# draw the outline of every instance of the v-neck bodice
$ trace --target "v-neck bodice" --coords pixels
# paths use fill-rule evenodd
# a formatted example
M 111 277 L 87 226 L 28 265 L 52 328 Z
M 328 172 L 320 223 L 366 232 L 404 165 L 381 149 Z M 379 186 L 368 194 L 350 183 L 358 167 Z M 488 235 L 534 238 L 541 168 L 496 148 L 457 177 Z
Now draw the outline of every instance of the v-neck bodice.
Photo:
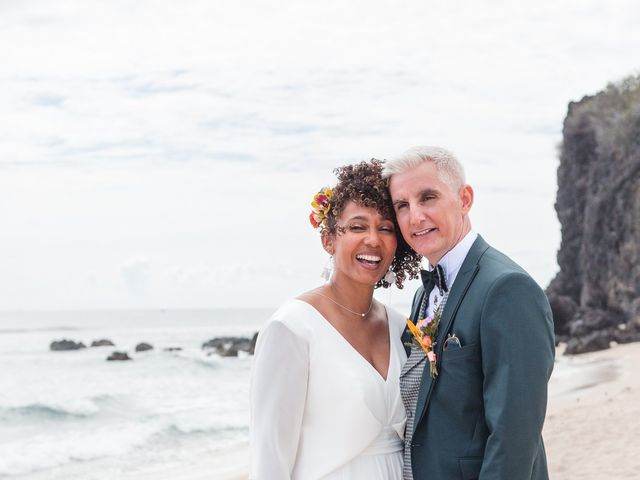
M 344 345 L 346 349 L 350 351 L 363 362 L 384 382 L 388 380 L 392 364 L 394 342 L 392 340 L 392 335 L 389 317 L 386 307 L 384 307 L 387 324 L 388 349 L 387 368 L 386 376 L 384 375 L 354 346 L 347 339 L 319 310 L 312 305 L 300 299 L 294 299 L 306 305 L 315 312 L 320 321 L 320 323 L 325 325 L 329 331 L 333 332 L 338 340 L 338 343 Z
M 386 380 L 339 332 L 318 310 L 304 301 L 296 299 L 286 303 L 277 311 L 259 334 L 255 360 L 267 372 L 277 369 L 287 372 L 291 365 L 305 367 L 306 389 L 299 391 L 300 376 L 290 382 L 284 374 L 285 387 L 277 385 L 275 375 L 266 383 L 264 389 L 291 388 L 291 392 L 281 392 L 278 396 L 279 411 L 290 418 L 293 410 L 302 402 L 299 439 L 296 445 L 292 479 L 317 479 L 350 478 L 359 479 L 364 477 L 352 476 L 354 466 L 379 462 L 383 456 L 379 450 L 393 444 L 401 461 L 402 440 L 406 418 L 404 406 L 400 395 L 399 378 L 406 355 L 401 343 L 401 336 L 405 323 L 405 318 L 391 308 L 387 310 L 389 341 L 389 361 Z M 278 360 L 265 367 L 263 359 L 270 355 L 267 348 L 274 348 L 272 355 Z M 372 479 L 395 478 L 385 469 L 386 473 L 366 477 Z M 260 392 L 255 391 L 256 404 L 260 404 Z

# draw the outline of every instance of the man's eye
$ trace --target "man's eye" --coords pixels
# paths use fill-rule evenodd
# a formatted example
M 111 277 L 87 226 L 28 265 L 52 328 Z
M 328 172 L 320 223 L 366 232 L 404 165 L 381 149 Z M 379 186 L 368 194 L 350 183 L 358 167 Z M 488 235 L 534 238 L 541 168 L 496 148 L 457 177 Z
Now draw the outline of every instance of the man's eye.
M 407 204 L 405 203 L 400 203 L 396 204 L 396 211 L 398 211 L 402 209 L 407 207 Z

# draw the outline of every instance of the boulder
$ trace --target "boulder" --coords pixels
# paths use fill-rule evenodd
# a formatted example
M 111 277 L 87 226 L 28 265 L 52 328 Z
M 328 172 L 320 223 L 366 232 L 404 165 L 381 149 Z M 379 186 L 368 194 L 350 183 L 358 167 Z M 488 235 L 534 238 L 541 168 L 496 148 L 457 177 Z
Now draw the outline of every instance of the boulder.
M 50 351 L 65 351 L 83 349 L 87 347 L 81 342 L 77 342 L 70 340 L 65 339 L 57 341 L 52 341 L 50 345 Z
M 565 354 L 578 354 L 591 352 L 606 349 L 610 347 L 610 344 L 613 339 L 612 332 L 608 331 L 594 331 L 582 337 L 572 337 L 567 344 Z
M 151 350 L 153 350 L 153 346 L 147 343 L 143 342 L 136 345 L 135 350 L 137 352 L 141 352 Z
M 255 343 L 257 339 L 257 332 L 252 338 L 238 337 L 217 337 L 202 344 L 202 348 L 209 351 L 209 353 L 216 353 L 221 356 L 226 357 L 236 357 L 240 351 L 253 354 L 255 349 Z
M 123 352 L 115 351 L 112 354 L 107 357 L 107 361 L 127 361 L 132 359 L 128 356 L 127 352 Z
M 115 345 L 111 340 L 105 339 L 99 339 L 101 340 L 96 340 L 92 341 L 91 346 L 92 347 L 112 346 L 116 346 Z

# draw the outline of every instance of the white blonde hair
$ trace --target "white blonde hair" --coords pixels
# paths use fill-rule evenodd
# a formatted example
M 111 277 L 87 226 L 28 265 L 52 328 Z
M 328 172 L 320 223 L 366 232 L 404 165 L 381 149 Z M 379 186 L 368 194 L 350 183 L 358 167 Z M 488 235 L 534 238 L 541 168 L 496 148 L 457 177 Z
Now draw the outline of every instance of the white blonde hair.
M 454 154 L 443 148 L 432 146 L 416 146 L 407 150 L 398 156 L 386 161 L 383 168 L 382 175 L 384 179 L 389 179 L 392 175 L 402 173 L 415 168 L 427 161 L 433 162 L 436 166 L 440 179 L 455 190 L 459 190 L 466 183 L 465 179 L 465 175 L 463 167 Z

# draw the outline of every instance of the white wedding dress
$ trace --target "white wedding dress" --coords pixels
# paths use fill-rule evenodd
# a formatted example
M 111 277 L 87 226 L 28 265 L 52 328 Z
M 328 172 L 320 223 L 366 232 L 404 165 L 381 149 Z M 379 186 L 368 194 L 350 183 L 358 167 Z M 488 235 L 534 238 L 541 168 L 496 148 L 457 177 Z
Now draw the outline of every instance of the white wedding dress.
M 406 320 L 397 312 L 387 308 L 390 344 L 390 360 L 386 381 L 312 305 L 297 299 L 285 303 L 269 320 L 259 334 L 254 362 L 251 391 L 251 480 L 402 480 L 402 440 L 406 418 L 399 388 L 399 375 L 406 356 L 400 339 Z

